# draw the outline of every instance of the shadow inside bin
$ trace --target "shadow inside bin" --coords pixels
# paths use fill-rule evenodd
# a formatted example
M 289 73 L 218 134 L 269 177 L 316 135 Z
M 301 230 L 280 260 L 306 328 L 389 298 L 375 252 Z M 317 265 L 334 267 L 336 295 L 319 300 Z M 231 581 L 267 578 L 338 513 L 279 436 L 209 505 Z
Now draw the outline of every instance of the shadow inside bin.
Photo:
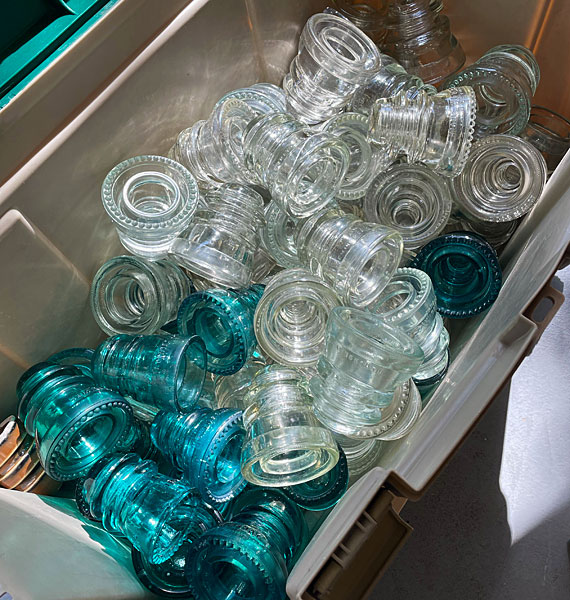
M 501 579 L 511 544 L 511 536 L 507 518 L 507 506 L 499 484 L 508 400 L 508 387 L 498 397 L 457 454 L 419 502 L 407 504 L 401 515 L 416 529 L 411 537 L 370 596 L 371 600 L 408 600 L 413 597 L 422 600 L 464 600 L 487 599 Z
M 99 525 L 86 519 L 76 508 L 74 500 L 66 498 L 57 497 L 37 496 L 46 504 L 69 516 L 73 517 L 81 522 L 81 527 L 86 531 L 90 538 L 99 544 L 103 552 L 119 562 L 125 564 L 131 565 L 130 550 L 130 546 L 124 541 L 109 534 Z

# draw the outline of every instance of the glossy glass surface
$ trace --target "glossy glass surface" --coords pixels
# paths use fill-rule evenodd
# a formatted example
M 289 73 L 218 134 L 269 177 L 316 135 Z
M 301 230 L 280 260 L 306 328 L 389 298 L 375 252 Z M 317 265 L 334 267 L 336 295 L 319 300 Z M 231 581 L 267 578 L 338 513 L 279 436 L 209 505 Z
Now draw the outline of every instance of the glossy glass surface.
M 263 199 L 252 187 L 236 184 L 224 184 L 218 190 L 209 192 L 205 197 L 205 206 L 197 211 L 189 231 L 174 241 L 170 253 L 174 260 L 192 272 L 218 285 L 230 287 L 244 287 L 250 284 L 252 279 L 255 254 L 259 245 L 259 230 L 264 226 Z
M 529 122 L 524 130 L 519 136 L 529 142 L 541 152 L 546 161 L 549 174 L 554 171 L 570 147 L 570 121 L 561 115 L 547 108 L 539 106 L 532 106 Z
M 216 105 L 207 120 L 198 121 L 191 127 L 181 132 L 169 155 L 183 165 L 193 174 L 202 189 L 218 188 L 223 183 L 241 183 L 246 184 L 255 182 L 253 174 L 246 169 L 243 160 L 243 134 L 248 124 L 257 114 L 247 102 L 234 97 L 227 97 Z
M 360 29 L 347 20 L 330 14 L 319 13 L 309 18 L 301 34 L 298 54 L 292 61 L 289 72 L 283 80 L 283 87 L 286 93 L 288 110 L 298 118 L 307 123 L 316 123 L 321 122 L 341 112 L 359 86 L 364 85 L 378 69 L 380 65 L 380 55 L 377 47 Z
M 225 376 L 216 375 L 214 382 L 217 408 L 233 408 L 244 411 L 248 406 L 246 400 L 250 385 L 256 374 L 268 364 L 264 358 L 254 356 L 248 360 L 240 370 L 233 374 Z
M 346 307 L 338 307 L 331 312 L 327 326 L 325 349 L 317 364 L 317 373 L 310 380 L 309 385 L 314 398 L 313 409 L 319 420 L 334 432 L 349 436 L 376 437 L 389 431 L 384 427 L 389 421 L 389 427 L 399 428 L 398 417 L 402 416 L 403 405 L 396 411 L 398 386 L 405 386 L 409 378 L 417 372 L 424 356 L 419 345 L 399 328 L 386 323 L 378 316 L 370 312 Z M 406 407 L 409 399 L 402 397 Z M 386 416 L 392 413 L 394 418 L 390 419 Z
M 496 252 L 485 240 L 476 234 L 465 232 L 457 232 L 443 235 L 427 244 L 418 254 L 410 266 L 426 272 L 432 281 L 437 300 L 438 312 L 447 318 L 467 318 L 484 311 L 494 302 L 498 295 L 502 284 L 502 275 Z
M 345 213 L 338 209 L 329 209 L 320 212 L 308 219 L 298 228 L 296 239 L 299 257 L 303 265 L 333 288 L 343 303 L 361 307 L 367 306 L 375 301 L 399 264 L 403 248 L 403 243 L 400 234 L 393 230 L 378 224 L 363 222 L 354 215 Z
M 138 257 L 125 255 L 112 258 L 101 266 L 94 277 L 90 294 L 90 299 L 93 316 L 103 331 L 111 336 L 118 333 L 135 334 L 153 334 L 164 325 L 175 318 L 178 308 L 183 299 L 194 290 L 191 280 L 178 266 L 166 260 L 152 261 Z
M 349 164 L 349 150 L 342 140 L 327 132 L 316 132 L 286 113 L 278 113 L 255 118 L 245 130 L 243 146 L 246 165 L 269 191 L 274 202 L 285 212 L 295 218 L 307 217 L 332 202 L 343 182 Z
M 304 483 L 325 474 L 334 467 L 338 460 L 338 448 L 330 431 L 319 423 L 311 410 L 312 398 L 308 392 L 303 374 L 294 369 L 272 364 L 259 372 L 252 383 L 247 401 L 249 405 L 242 416 L 247 435 L 242 452 L 242 473 L 246 480 L 257 485 L 279 487 Z
M 364 202 L 364 213 L 366 221 L 376 222 L 396 230 L 402 237 L 405 249 L 414 251 L 420 248 L 443 231 L 451 213 L 452 201 L 446 181 L 424 165 L 412 165 L 404 163 L 392 165 L 386 172 L 377 176 L 368 188 Z
M 198 336 L 203 340 L 206 350 L 205 363 L 198 363 L 210 372 L 221 375 L 236 373 L 246 362 L 251 355 L 256 345 L 253 322 L 255 309 L 264 289 L 262 285 L 255 285 L 243 290 L 228 290 L 212 289 L 202 292 L 197 292 L 188 297 L 180 307 L 177 323 L 179 333 L 185 335 Z
M 115 224 L 121 242 L 126 249 L 136 255 L 155 260 L 165 258 L 174 239 L 186 229 L 197 207 L 199 194 L 195 179 L 187 169 L 177 162 L 165 157 L 157 156 L 138 156 L 122 162 L 111 170 L 104 180 L 101 193 L 104 207 L 108 214 Z
M 216 516 L 191 489 L 188 485 L 181 481 L 171 479 L 159 473 L 156 464 L 148 459 L 144 461 L 134 453 L 106 458 L 95 465 L 84 482 L 85 497 L 94 518 L 100 518 L 105 529 L 111 533 L 125 536 L 150 564 L 159 564 L 171 558 L 193 530 L 198 529 L 206 530 L 217 524 Z
M 216 103 L 215 108 L 222 104 L 229 98 L 233 98 L 243 101 L 257 115 L 261 115 L 286 111 L 286 97 L 283 89 L 270 83 L 256 83 L 248 87 L 236 89 L 227 93 Z
M 0 425 L 0 487 L 3 488 L 46 495 L 52 495 L 59 490 L 61 483 L 50 478 L 45 472 L 40 462 L 34 438 L 26 432 L 22 422 L 12 415 L 6 418 Z
M 325 123 L 324 130 L 329 132 L 343 140 L 348 148 L 350 157 L 346 174 L 337 195 L 337 199 L 353 201 L 363 197 L 375 176 L 386 169 L 393 161 L 395 157 L 391 156 L 384 145 L 373 142 L 368 139 L 368 117 L 357 113 L 347 112 L 334 117 Z
M 441 7 L 434 6 L 430 0 L 394 0 L 390 3 L 386 21 L 387 34 L 382 45 L 383 51 L 398 60 L 408 72 L 418 76 L 427 83 L 437 85 L 460 70 L 465 62 L 465 54 L 461 46 L 451 31 L 448 17 L 440 13 Z
M 528 142 L 514 136 L 506 135 L 492 135 L 476 142 L 473 146 L 463 172 L 452 181 L 456 202 L 463 214 L 480 221 L 502 222 L 516 220 L 528 212 L 538 200 L 546 183 L 547 173 L 546 162 L 538 150 Z
M 160 408 L 183 412 L 191 411 L 199 398 L 204 382 L 205 349 L 202 340 L 196 336 L 187 337 L 170 335 L 140 336 L 118 335 L 107 339 L 96 349 L 92 365 L 94 379 L 100 384 L 134 400 Z
M 297 485 L 283 488 L 283 492 L 300 507 L 312 511 L 319 511 L 328 509 L 335 505 L 343 496 L 348 486 L 349 474 L 347 460 L 344 452 L 339 445 L 339 458 L 337 463 L 334 468 L 324 475 L 310 481 Z
M 532 52 L 526 47 L 512 44 L 494 47 L 486 53 L 476 62 L 445 83 L 446 87 L 471 86 L 476 96 L 477 108 L 475 127 L 475 134 L 477 138 L 496 133 L 504 133 L 516 135 L 522 132 L 528 123 L 531 109 L 531 101 L 540 79 L 540 69 Z
M 388 8 L 388 0 L 369 0 L 365 3 L 360 0 L 333 0 L 332 4 L 335 8 L 338 14 L 348 19 L 360 29 L 378 45 L 382 41 L 385 36 L 385 18 Z M 325 9 L 325 13 L 329 9 Z
M 179 468 L 191 487 L 196 488 L 207 503 L 212 504 L 223 503 L 231 499 L 241 492 L 246 484 L 240 472 L 240 463 L 241 449 L 245 435 L 241 420 L 241 411 L 226 409 L 211 410 L 207 408 L 199 408 L 193 413 L 186 415 L 162 411 L 156 416 L 151 428 L 151 435 L 153 442 L 170 462 Z
M 192 545 L 187 559 L 187 577 L 195 597 L 206 600 L 227 600 L 238 598 L 245 600 L 286 600 L 285 588 L 287 576 L 295 555 L 304 547 L 307 541 L 307 528 L 303 515 L 297 506 L 282 493 L 276 490 L 254 489 L 243 494 L 235 505 L 239 512 L 234 512 L 230 521 L 211 529 Z
M 292 366 L 310 366 L 316 363 L 324 345 L 324 336 L 328 315 L 333 308 L 341 304 L 335 292 L 318 277 L 303 269 L 286 269 L 272 277 L 267 284 L 264 292 L 257 306 L 254 319 L 254 330 L 259 345 L 264 354 L 280 364 Z
M 100 458 L 114 451 L 119 445 L 132 423 L 132 411 L 126 400 L 116 393 L 95 385 L 92 378 L 83 374 L 78 368 L 47 363 L 38 363 L 23 374 L 18 383 L 17 390 L 19 401 L 18 414 L 24 423 L 27 432 L 35 438 L 38 453 L 41 463 L 50 478 L 60 481 L 76 479 L 87 472 Z
M 420 77 L 409 73 L 393 58 L 385 54 L 381 54 L 381 68 L 366 85 L 359 88 L 354 95 L 349 106 L 350 110 L 368 116 L 375 101 L 379 98 L 388 98 L 404 91 L 412 98 L 422 89 L 429 94 L 437 93 L 436 88 L 424 82 Z
M 394 155 L 401 153 L 405 154 L 411 163 L 422 162 L 444 177 L 455 177 L 461 173 L 468 156 L 474 131 L 476 112 L 476 100 L 472 88 L 465 86 L 430 95 L 426 90 L 420 90 L 412 97 L 406 92 L 401 92 L 390 98 L 379 98 L 373 105 L 370 120 L 370 137 L 374 140 L 387 144 L 389 152 Z
M 447 370 L 448 360 L 449 335 L 444 326 L 442 317 L 437 311 L 436 298 L 431 280 L 427 274 L 417 269 L 407 268 L 400 268 L 396 272 L 372 310 L 381 317 L 384 322 L 398 327 L 405 332 L 418 343 L 424 354 L 424 359 L 413 376 L 415 382 L 420 385 L 425 381 L 435 382 L 435 378 L 441 379 Z
M 269 254 L 278 265 L 284 268 L 294 268 L 300 266 L 295 240 L 295 232 L 301 221 L 293 217 L 286 213 L 276 202 L 272 201 L 265 207 L 265 227 L 260 231 L 261 238 L 261 242 Z
M 353 439 L 339 434 L 335 434 L 335 438 L 346 456 L 349 474 L 349 484 L 353 483 L 373 468 L 378 465 L 378 460 L 385 446 L 384 442 L 373 439 Z

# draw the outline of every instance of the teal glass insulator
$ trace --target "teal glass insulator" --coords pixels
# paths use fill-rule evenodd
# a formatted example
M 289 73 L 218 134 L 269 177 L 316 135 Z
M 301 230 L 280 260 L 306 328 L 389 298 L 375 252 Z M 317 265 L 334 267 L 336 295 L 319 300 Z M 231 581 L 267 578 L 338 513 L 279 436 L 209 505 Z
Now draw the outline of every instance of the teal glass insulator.
M 185 541 L 168 560 L 158 564 L 152 564 L 137 550 L 134 547 L 131 552 L 133 567 L 140 582 L 150 591 L 157 596 L 172 598 L 193 598 L 186 576 L 186 560 L 189 549 L 189 545 Z
M 35 437 L 40 461 L 48 476 L 59 481 L 76 479 L 87 472 L 100 458 L 116 450 L 132 423 L 132 410 L 127 401 L 115 392 L 97 386 L 91 377 L 84 375 L 77 367 L 58 365 L 45 362 L 36 365 L 25 372 L 18 382 L 17 389 L 19 400 L 18 415 L 24 423 L 27 432 Z
M 117 448 L 117 452 L 131 452 L 135 453 L 144 459 L 150 458 L 153 459 L 159 454 L 157 449 L 152 442 L 150 432 L 150 424 L 147 422 L 134 417 L 132 426 L 131 426 Z
M 196 519 L 188 531 L 183 542 L 170 558 L 163 562 L 156 564 L 151 563 L 141 552 L 133 547 L 131 553 L 133 566 L 139 580 L 149 591 L 158 596 L 172 598 L 194 598 L 191 591 L 186 575 L 186 566 L 187 556 L 193 543 L 209 528 L 215 523 L 221 523 L 222 519 L 218 512 L 212 511 L 217 520 L 213 522 L 209 515 L 204 519 Z
M 305 546 L 308 537 L 306 522 L 298 506 L 282 493 L 276 490 L 258 488 L 247 491 L 240 496 L 233 507 L 231 520 L 206 532 L 191 546 L 187 561 L 187 575 L 193 595 L 201 600 L 226 600 L 238 598 L 242 600 L 280 600 L 286 598 L 285 588 L 288 572 L 300 550 Z
M 151 564 L 162 563 L 172 557 L 194 529 L 200 528 L 204 531 L 218 523 L 218 517 L 186 482 L 172 479 L 159 473 L 156 464 L 150 460 L 143 460 L 134 453 L 108 457 L 95 465 L 84 482 L 84 494 L 93 518 L 100 519 L 105 530 L 116 535 L 124 536 L 144 557 Z
M 339 444 L 339 458 L 337 463 L 334 468 L 323 475 L 310 481 L 297 485 L 284 487 L 283 492 L 301 508 L 312 511 L 319 511 L 328 509 L 335 505 L 342 497 L 347 490 L 349 479 L 349 475 L 347 459 L 343 450 Z
M 494 249 L 479 235 L 468 232 L 453 232 L 441 236 L 428 243 L 416 256 L 410 266 L 426 272 L 431 278 L 436 296 L 438 312 L 447 318 L 468 318 L 484 311 L 494 302 L 498 295 L 502 284 L 502 274 L 497 255 Z
M 85 375 L 92 377 L 91 367 L 94 350 L 90 348 L 72 348 L 61 351 L 52 355 L 46 359 L 46 362 L 55 363 L 61 365 L 71 365 L 76 367 Z
M 93 357 L 92 368 L 96 382 L 125 396 L 130 397 L 137 401 L 164 409 L 186 412 L 191 411 L 196 404 L 203 388 L 205 373 L 203 366 L 205 359 L 204 345 L 201 339 L 195 336 L 148 335 L 134 336 L 124 334 L 111 337 L 98 346 Z
M 212 410 L 207 408 L 200 408 L 189 414 L 183 416 L 173 412 L 161 411 L 155 418 L 151 427 L 151 436 L 154 444 L 170 462 L 179 468 L 190 485 L 197 489 L 207 503 L 216 504 L 228 501 L 244 489 L 246 484 L 240 472 L 241 449 L 245 435 L 241 420 L 241 412 L 229 409 Z
M 251 355 L 256 345 L 253 322 L 255 309 L 263 293 L 264 286 L 257 284 L 241 290 L 232 290 L 212 289 L 192 294 L 182 303 L 178 315 L 178 331 L 180 335 L 197 336 L 203 340 L 206 350 L 206 361 L 198 364 L 210 372 L 220 375 L 228 375 L 238 371 Z

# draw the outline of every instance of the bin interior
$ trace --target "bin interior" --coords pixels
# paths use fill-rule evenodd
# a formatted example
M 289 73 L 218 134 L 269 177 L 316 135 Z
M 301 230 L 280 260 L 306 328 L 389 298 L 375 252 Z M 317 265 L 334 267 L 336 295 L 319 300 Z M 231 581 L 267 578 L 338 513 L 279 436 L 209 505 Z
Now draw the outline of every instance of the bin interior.
M 87 301 L 91 278 L 104 260 L 123 252 L 100 200 L 100 185 L 108 171 L 123 159 L 140 154 L 167 154 L 178 132 L 208 115 L 215 101 L 227 91 L 259 81 L 280 82 L 297 48 L 298 35 L 308 16 L 327 6 L 327 2 L 294 0 L 193 0 L 170 24 L 94 97 L 74 113 L 73 118 L 0 188 L 0 277 L 3 283 L 0 301 L 0 419 L 16 410 L 15 384 L 22 371 L 56 351 L 73 346 L 94 346 L 103 336 L 92 319 Z M 370 473 L 362 484 L 376 490 L 391 472 L 411 494 L 420 493 L 463 438 L 518 363 L 537 327 L 521 313 L 552 274 L 569 240 L 570 208 L 570 165 L 568 156 L 553 175 L 543 196 L 508 245 L 502 256 L 505 280 L 499 299 L 484 316 L 452 326 L 452 365 L 410 435 L 389 445 L 379 461 L 380 468 Z M 0 582 L 17 598 L 136 598 L 148 594 L 133 577 L 126 548 L 93 526 L 77 519 L 71 503 L 0 490 Z M 340 510 L 358 513 L 358 495 L 349 494 L 320 530 L 293 572 L 287 589 L 292 598 L 300 596 L 345 524 L 337 515 Z M 498 42 L 523 42 L 535 13 L 531 2 L 521 3 L 527 23 L 497 40 L 481 35 L 476 44 L 466 27 L 470 15 L 463 15 L 464 3 L 449 1 L 449 11 L 459 38 L 465 32 L 467 50 L 483 45 L 482 51 Z M 478 5 L 481 14 L 495 3 L 486 0 Z M 35 567 L 30 571 L 21 564 L 22 558 Z

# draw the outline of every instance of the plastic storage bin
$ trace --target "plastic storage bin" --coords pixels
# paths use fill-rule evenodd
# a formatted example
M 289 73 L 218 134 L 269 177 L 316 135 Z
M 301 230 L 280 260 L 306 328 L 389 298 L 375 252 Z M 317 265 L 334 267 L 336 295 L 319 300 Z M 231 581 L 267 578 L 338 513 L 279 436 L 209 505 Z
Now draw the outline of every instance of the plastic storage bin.
M 216 100 L 226 91 L 259 81 L 279 83 L 296 49 L 297 37 L 306 19 L 328 3 L 310 0 L 194 0 L 190 2 L 138 2 L 119 0 L 95 27 L 70 45 L 46 71 L 33 80 L 0 111 L 0 281 L 0 420 L 16 409 L 15 383 L 24 368 L 65 347 L 95 344 L 102 336 L 90 314 L 88 296 L 91 277 L 106 259 L 121 252 L 114 228 L 104 213 L 99 196 L 100 184 L 110 168 L 125 158 L 143 153 L 166 154 L 179 131 L 208 114 Z M 407 499 L 419 498 L 532 347 L 564 298 L 548 285 L 570 242 L 570 157 L 566 157 L 550 180 L 543 195 L 502 254 L 505 282 L 498 300 L 484 316 L 454 325 L 452 366 L 409 436 L 391 444 L 376 467 L 356 484 L 323 523 L 289 577 L 287 591 L 291 599 L 360 599 L 366 595 L 411 532 L 399 513 Z M 0 590 L 20 599 L 64 600 L 151 597 L 134 576 L 128 549 L 93 524 L 79 518 L 73 502 L 0 490 Z M 506 41 L 539 45 L 546 14 L 536 12 L 534 3 L 486 0 L 468 7 L 463 2 L 448 0 L 454 30 L 473 59 L 493 45 Z M 533 322 L 534 311 L 543 301 L 551 304 L 545 320 Z M 557 48 L 550 43 L 539 51 L 554 56 Z M 509 18 L 516 6 L 517 20 Z

